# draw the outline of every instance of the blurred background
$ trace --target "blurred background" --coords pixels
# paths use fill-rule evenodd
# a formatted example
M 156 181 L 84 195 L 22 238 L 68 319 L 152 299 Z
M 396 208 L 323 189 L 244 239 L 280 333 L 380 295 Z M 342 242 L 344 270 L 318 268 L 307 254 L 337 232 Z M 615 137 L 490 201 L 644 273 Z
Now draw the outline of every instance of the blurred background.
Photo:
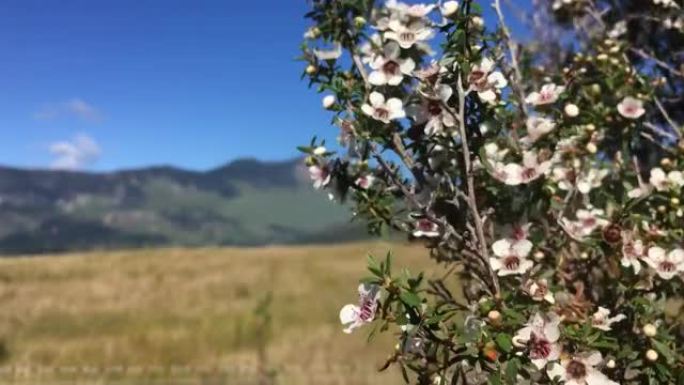
M 0 5 L 0 132 L 4 133 L 0 155 L 0 255 L 0 374 L 0 383 L 35 384 L 66 383 L 369 384 L 398 378 L 376 373 L 392 346 L 385 343 L 367 344 L 364 332 L 349 337 L 343 334 L 336 315 L 343 304 L 357 301 L 356 287 L 368 252 L 383 256 L 391 244 L 367 238 L 363 224 L 351 222 L 349 208 L 329 201 L 326 194 L 314 191 L 295 146 L 308 143 L 314 133 L 327 139 L 333 148 L 337 133 L 321 104 L 321 97 L 300 80 L 303 64 L 295 60 L 306 24 L 303 16 L 307 9 L 306 1 L 158 0 L 3 0 Z M 420 247 L 393 243 L 392 248 L 404 266 L 432 269 Z

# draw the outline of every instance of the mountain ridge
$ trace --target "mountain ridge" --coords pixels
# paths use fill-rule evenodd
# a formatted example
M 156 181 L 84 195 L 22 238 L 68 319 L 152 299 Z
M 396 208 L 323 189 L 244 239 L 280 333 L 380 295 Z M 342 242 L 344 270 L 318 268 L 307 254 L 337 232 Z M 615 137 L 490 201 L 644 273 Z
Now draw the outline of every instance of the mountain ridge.
M 254 158 L 240 158 L 205 171 L 195 171 L 167 165 L 102 172 L 32 169 L 0 166 L 0 255 L 93 249 L 102 249 L 159 246 L 263 245 L 277 243 L 311 243 L 317 240 L 358 239 L 363 233 L 359 226 L 349 224 L 347 208 L 329 202 L 323 193 L 313 191 L 302 160 L 297 158 L 281 161 L 261 161 Z

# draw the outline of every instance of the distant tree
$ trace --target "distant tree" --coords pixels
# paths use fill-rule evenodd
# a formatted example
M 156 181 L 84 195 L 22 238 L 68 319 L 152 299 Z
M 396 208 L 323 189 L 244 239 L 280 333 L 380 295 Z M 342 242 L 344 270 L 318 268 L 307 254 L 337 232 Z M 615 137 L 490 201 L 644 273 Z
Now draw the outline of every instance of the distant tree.
M 399 366 L 407 382 L 422 384 L 667 384 L 684 382 L 684 339 L 680 330 L 684 260 L 684 211 L 682 207 L 684 174 L 682 45 L 684 41 L 682 0 L 625 1 L 537 0 L 528 21 L 541 38 L 522 46 L 513 39 L 500 0 L 492 2 L 498 20 L 486 27 L 478 1 L 407 4 L 392 0 L 382 4 L 369 0 L 313 0 L 307 17 L 312 23 L 303 43 L 304 76 L 324 94 L 323 107 L 333 112 L 342 152 L 331 151 L 315 138 L 304 148 L 314 187 L 327 190 L 333 199 L 355 201 L 354 217 L 365 220 L 372 234 L 391 227 L 425 244 L 430 256 L 445 269 L 437 279 L 393 269 L 390 254 L 382 261 L 369 257 L 369 277 L 361 279 L 359 304 L 344 305 L 339 315 L 347 333 L 366 324 L 376 325 L 373 331 L 395 332 L 399 343 L 384 367 Z

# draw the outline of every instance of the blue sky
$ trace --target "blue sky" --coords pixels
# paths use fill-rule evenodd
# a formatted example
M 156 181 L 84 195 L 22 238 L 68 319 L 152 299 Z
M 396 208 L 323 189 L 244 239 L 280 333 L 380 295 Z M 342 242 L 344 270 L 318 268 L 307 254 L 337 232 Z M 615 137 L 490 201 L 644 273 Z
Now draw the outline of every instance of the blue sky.
M 3 139 L 0 164 L 27 167 L 69 166 L 76 164 L 95 170 L 108 170 L 162 164 L 171 164 L 194 169 L 208 169 L 244 155 L 269 160 L 289 158 L 298 155 L 294 147 L 307 142 L 314 133 L 335 138 L 335 128 L 329 126 L 330 116 L 320 108 L 320 96 L 299 79 L 303 64 L 294 60 L 306 23 L 303 16 L 307 9 L 306 0 L 273 0 L 251 1 L 222 0 L 4 0 L 0 6 L 0 128 Z M 74 145 L 81 150 L 76 156 L 73 152 Z

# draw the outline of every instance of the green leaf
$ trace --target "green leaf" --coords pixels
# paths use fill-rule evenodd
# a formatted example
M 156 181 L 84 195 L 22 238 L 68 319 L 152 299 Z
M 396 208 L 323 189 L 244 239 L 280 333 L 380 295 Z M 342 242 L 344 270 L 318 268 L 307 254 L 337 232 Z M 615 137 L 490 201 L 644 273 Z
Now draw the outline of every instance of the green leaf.
M 421 300 L 416 294 L 412 292 L 405 291 L 400 294 L 400 298 L 402 302 L 409 306 L 416 307 L 420 306 L 422 301 Z
M 660 342 L 656 340 L 651 340 L 652 344 L 655 350 L 657 350 L 666 360 L 669 363 L 675 360 L 675 355 L 674 353 L 667 345 Z
M 503 333 L 501 333 L 497 335 L 495 339 L 496 343 L 501 349 L 502 350 L 507 353 L 511 351 L 513 346 L 511 337 L 507 334 Z
M 519 371 L 520 367 L 520 362 L 518 358 L 513 358 L 508 362 L 505 370 L 505 374 L 506 382 L 510 384 L 517 384 L 517 375 Z

